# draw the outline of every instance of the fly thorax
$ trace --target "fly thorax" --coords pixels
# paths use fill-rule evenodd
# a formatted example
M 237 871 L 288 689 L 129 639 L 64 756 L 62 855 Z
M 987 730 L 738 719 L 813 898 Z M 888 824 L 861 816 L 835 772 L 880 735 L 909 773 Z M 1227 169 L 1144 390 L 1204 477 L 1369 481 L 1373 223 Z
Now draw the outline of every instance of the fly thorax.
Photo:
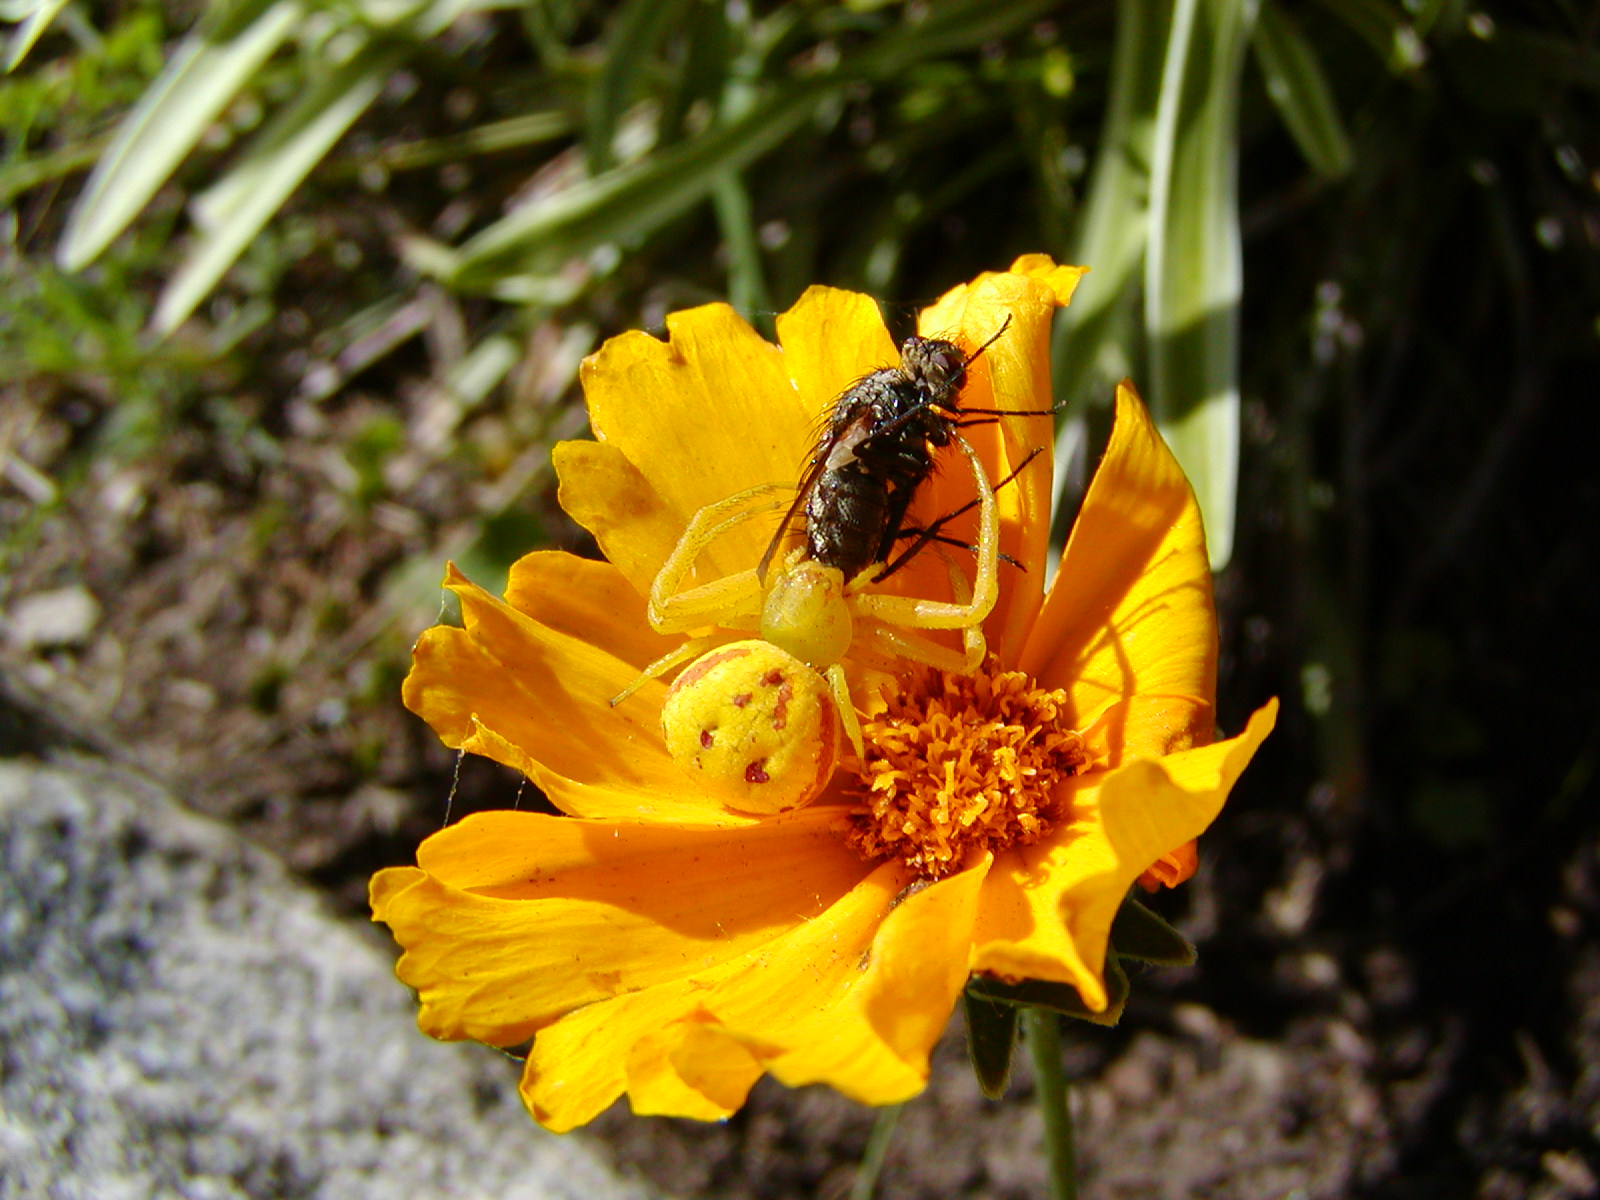
M 824 472 L 833 472 L 843 469 L 856 461 L 858 447 L 868 434 L 869 429 L 866 423 L 857 423 L 837 439 L 830 449 L 824 465 Z
M 760 630 L 762 638 L 819 670 L 842 660 L 849 648 L 853 634 L 851 613 L 845 600 L 845 580 L 841 570 L 804 559 L 775 575 L 764 599 Z

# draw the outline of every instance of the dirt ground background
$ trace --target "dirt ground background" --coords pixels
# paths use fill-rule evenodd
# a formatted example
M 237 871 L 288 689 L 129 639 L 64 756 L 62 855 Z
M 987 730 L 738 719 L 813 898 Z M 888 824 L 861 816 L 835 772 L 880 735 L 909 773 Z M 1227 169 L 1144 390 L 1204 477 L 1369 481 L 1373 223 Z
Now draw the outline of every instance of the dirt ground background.
M 1600 1195 L 1600 872 L 1595 772 L 1600 749 L 1600 472 L 1596 472 L 1600 216 L 1592 19 L 1577 22 L 1575 75 L 1530 100 L 1466 94 L 1475 47 L 1440 42 L 1417 84 L 1359 93 L 1360 70 L 1340 75 L 1363 163 L 1343 184 L 1306 183 L 1284 139 L 1263 134 L 1247 109 L 1244 465 L 1236 556 L 1217 582 L 1224 637 L 1220 717 L 1228 731 L 1271 694 L 1284 716 L 1205 844 L 1200 876 L 1160 904 L 1201 949 L 1198 967 L 1145 974 L 1120 1029 L 1069 1029 L 1069 1071 L 1079 1087 L 1088 1195 L 1560 1199 Z M 0 733 L 8 755 L 70 745 L 134 765 L 277 854 L 357 920 L 372 870 L 405 861 L 446 816 L 514 803 L 519 782 L 490 763 L 456 760 L 398 701 L 410 641 L 439 615 L 438 576 L 447 557 L 492 588 L 516 553 L 541 546 L 595 552 L 555 503 L 549 446 L 585 432 L 576 366 L 603 338 L 721 293 L 720 233 L 704 214 L 684 218 L 567 303 L 505 314 L 398 264 L 398 241 L 463 199 L 461 181 L 438 170 L 352 194 L 349 175 L 385 139 L 447 133 L 450 86 L 421 69 L 419 85 L 386 99 L 211 304 L 160 345 L 140 331 L 166 269 L 181 187 L 94 273 L 68 276 L 49 260 L 80 176 L 10 189 L 0 379 Z M 685 1197 L 844 1197 L 873 1115 L 823 1092 L 762 1085 L 745 1111 L 716 1128 L 610 1113 L 588 1132 L 622 1162 Z M 1039 1196 L 1042 1182 L 1026 1066 L 998 1105 L 976 1092 L 957 1029 L 942 1047 L 934 1086 L 904 1112 L 879 1187 L 884 1197 Z M 1061 242 L 1009 198 L 1036 186 L 1024 163 L 1002 162 L 937 217 L 911 227 L 884 295 L 894 322 L 970 273 Z M 74 47 L 47 42 L 33 81 L 56 122 L 14 132 L 23 160 L 96 136 L 159 65 L 160 22 L 65 102 L 57 95 Z M 854 96 L 828 149 L 831 177 L 803 202 L 838 210 L 897 99 L 887 88 Z M 489 327 L 515 346 L 515 363 L 495 389 L 464 399 L 453 374 Z M 811 279 L 863 286 L 842 221 L 822 224 Z M 526 154 L 494 165 L 488 208 L 546 162 Z M 754 196 L 763 219 L 792 217 L 780 178 Z M 968 147 L 933 146 L 930 175 L 950 179 Z M 1023 53 L 1036 28 L 955 61 Z M 128 3 L 106 11 L 130 22 L 160 6 Z M 798 293 L 774 267 L 773 308 Z M 1567 28 L 1547 12 L 1539 37 Z

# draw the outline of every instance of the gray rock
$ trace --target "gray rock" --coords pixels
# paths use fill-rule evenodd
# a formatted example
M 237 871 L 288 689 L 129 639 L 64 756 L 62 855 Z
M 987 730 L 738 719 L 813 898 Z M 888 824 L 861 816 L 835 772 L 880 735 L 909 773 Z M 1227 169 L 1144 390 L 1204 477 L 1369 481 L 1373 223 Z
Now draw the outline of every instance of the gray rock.
M 391 974 L 392 953 L 382 937 L 331 915 L 271 858 L 130 778 L 93 766 L 50 767 L 0 760 L 0 1198 L 66 1200 L 395 1197 L 644 1199 L 642 1187 L 622 1181 L 583 1144 L 539 1131 L 517 1103 L 511 1065 L 487 1049 L 434 1044 L 415 1030 L 412 999 Z

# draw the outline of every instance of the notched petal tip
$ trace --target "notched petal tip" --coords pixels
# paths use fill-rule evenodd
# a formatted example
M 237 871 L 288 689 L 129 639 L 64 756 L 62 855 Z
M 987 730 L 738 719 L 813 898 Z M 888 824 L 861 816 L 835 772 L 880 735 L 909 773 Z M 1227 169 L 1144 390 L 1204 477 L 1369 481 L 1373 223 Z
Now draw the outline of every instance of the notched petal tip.
M 1089 272 L 1089 267 L 1058 264 L 1049 255 L 1036 253 L 1019 256 L 1011 265 L 1009 273 L 1034 280 L 1048 288 L 1052 295 L 1056 306 L 1065 306 L 1070 302 L 1083 275 Z
M 625 334 L 611 340 L 587 360 L 581 378 L 595 436 L 625 457 L 681 530 L 699 509 L 735 493 L 789 479 L 804 456 L 813 415 L 805 411 L 786 372 L 781 353 L 724 303 L 669 314 L 667 343 L 644 334 Z M 706 552 L 706 565 L 727 575 L 752 564 L 764 548 L 764 540 L 753 526 L 732 529 Z M 618 563 L 636 583 L 640 582 L 628 564 Z
M 777 317 L 776 326 L 787 372 L 815 431 L 835 400 L 864 376 L 877 369 L 895 364 L 899 357 L 874 299 L 859 293 L 815 285 L 807 289 L 789 310 Z M 796 478 L 805 465 L 803 456 L 791 465 Z

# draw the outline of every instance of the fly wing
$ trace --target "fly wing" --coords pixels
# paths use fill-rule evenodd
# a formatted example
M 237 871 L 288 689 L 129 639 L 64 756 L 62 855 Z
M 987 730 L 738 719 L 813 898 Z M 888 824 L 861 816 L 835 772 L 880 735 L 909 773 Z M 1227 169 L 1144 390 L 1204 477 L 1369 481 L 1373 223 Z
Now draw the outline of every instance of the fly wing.
M 857 425 L 871 418 L 871 400 L 865 393 L 865 386 L 881 372 L 877 372 L 860 380 L 838 396 L 831 406 L 813 455 L 797 487 L 796 498 L 785 514 L 757 567 L 757 576 L 764 584 L 768 569 L 792 534 L 795 520 L 805 509 L 820 479 L 830 467 L 840 445 Z M 857 432 L 849 441 L 853 444 L 861 438 Z
M 812 489 L 823 471 L 827 456 L 819 449 L 819 455 L 813 459 L 797 487 L 797 495 L 785 513 L 757 566 L 757 577 L 764 585 L 769 566 L 789 537 L 796 516 L 802 512 Z

